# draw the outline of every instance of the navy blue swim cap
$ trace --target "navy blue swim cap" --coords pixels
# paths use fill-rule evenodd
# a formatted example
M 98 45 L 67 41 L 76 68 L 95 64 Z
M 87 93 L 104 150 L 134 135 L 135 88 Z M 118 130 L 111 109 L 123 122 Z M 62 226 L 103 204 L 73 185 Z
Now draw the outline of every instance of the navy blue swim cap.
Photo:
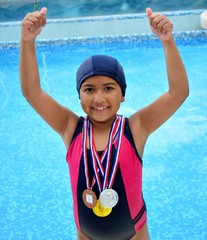
M 76 85 L 78 93 L 80 93 L 80 89 L 82 84 L 85 79 L 89 77 L 98 75 L 102 76 L 106 76 L 111 78 L 117 81 L 121 88 L 123 96 L 125 96 L 126 85 L 125 76 L 123 69 L 120 63 L 114 58 L 109 56 L 103 55 L 95 55 L 86 59 L 80 66 L 77 71 L 76 78 Z

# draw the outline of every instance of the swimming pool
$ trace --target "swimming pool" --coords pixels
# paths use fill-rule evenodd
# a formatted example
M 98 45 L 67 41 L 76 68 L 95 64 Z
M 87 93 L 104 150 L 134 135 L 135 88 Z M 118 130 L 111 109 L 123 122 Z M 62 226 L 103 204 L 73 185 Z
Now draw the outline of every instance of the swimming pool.
M 0 239 L 4 240 L 37 239 L 65 239 L 76 240 L 76 233 L 72 211 L 72 200 L 67 165 L 65 159 L 65 149 L 60 138 L 50 129 L 30 107 L 22 96 L 20 90 L 18 69 L 19 53 L 18 44 L 9 43 L 0 46 L 0 106 L 1 110 L 0 127 L 1 150 L 0 173 Z M 207 205 L 207 124 L 206 103 L 207 97 L 206 70 L 207 34 L 205 30 L 185 33 L 176 33 L 176 39 L 188 73 L 190 86 L 190 96 L 179 111 L 150 138 L 146 147 L 144 158 L 144 166 L 143 189 L 148 210 L 149 228 L 152 240 L 190 240 L 194 239 L 202 240 L 207 239 L 206 225 Z M 69 39 L 64 41 L 40 41 L 38 48 L 38 57 L 43 88 L 57 100 L 77 113 L 82 114 L 75 88 L 75 73 L 78 66 L 88 55 L 100 53 L 112 55 L 118 58 L 125 69 L 128 85 L 125 103 L 121 107 L 120 113 L 128 116 L 137 109 L 149 103 L 163 92 L 167 88 L 163 52 L 158 41 L 154 39 L 149 35 L 138 35 L 136 36 L 120 36 L 112 38 L 93 39 L 89 41 Z
M 115 14 L 125 14 L 140 13 L 145 12 L 146 7 L 151 7 L 155 11 L 173 11 L 182 10 L 203 9 L 207 8 L 207 0 L 164 0 L 166 1 L 160 0 L 112 0 L 108 1 L 104 0 L 95 0 L 91 1 L 85 0 L 79 0 L 78 2 L 74 0 L 63 0 L 53 1 L 45 0 L 43 1 L 38 1 L 39 7 L 40 8 L 44 6 L 48 7 L 48 18 L 52 19 L 57 18 L 86 17 L 84 16 L 99 16 Z M 27 0 L 5 0 L 0 2 L 0 22 L 7 21 L 15 21 L 22 20 L 26 13 L 34 10 L 34 6 L 33 1 Z

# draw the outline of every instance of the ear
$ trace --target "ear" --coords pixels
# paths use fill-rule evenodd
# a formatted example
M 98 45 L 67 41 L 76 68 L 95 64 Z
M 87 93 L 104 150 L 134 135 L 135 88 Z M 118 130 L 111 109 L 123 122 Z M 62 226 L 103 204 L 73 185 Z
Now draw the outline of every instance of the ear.
M 124 102 L 125 101 L 125 97 L 123 96 L 122 95 L 121 102 Z

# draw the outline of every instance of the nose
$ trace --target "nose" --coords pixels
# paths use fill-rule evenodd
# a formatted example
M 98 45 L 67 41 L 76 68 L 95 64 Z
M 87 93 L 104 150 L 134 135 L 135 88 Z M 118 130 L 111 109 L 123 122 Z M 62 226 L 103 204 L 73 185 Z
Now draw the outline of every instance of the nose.
M 97 103 L 101 103 L 105 101 L 105 98 L 103 93 L 101 92 L 103 91 L 97 91 L 94 97 L 94 101 Z

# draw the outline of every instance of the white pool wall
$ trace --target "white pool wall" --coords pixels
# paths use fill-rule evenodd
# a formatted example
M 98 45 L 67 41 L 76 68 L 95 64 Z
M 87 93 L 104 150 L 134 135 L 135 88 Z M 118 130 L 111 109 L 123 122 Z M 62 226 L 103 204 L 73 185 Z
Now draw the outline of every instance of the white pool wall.
M 136 34 L 147 33 L 151 32 L 146 14 L 131 14 L 129 15 L 117 15 L 94 17 L 71 18 L 69 19 L 51 19 L 47 21 L 47 26 L 43 30 L 38 39 L 42 40 L 53 39 L 75 38 L 84 37 L 112 36 L 119 35 L 127 35 Z M 200 20 L 200 16 L 203 10 L 193 10 L 191 11 L 187 11 L 163 12 L 172 22 L 174 26 L 174 32 L 185 31 L 201 30 Z M 0 24 L 0 42 L 15 41 L 19 41 L 21 33 L 21 22 L 4 22 Z

